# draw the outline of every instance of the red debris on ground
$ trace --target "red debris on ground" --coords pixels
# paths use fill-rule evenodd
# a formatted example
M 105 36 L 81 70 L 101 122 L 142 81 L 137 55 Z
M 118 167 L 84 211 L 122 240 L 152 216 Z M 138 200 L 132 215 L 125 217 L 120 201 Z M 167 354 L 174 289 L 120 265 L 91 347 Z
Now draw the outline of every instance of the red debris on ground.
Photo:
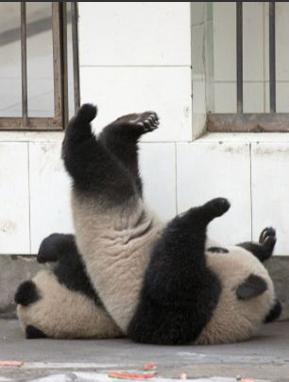
M 3 368 L 8 367 L 6 368 L 13 367 L 20 367 L 22 366 L 24 362 L 20 361 L 10 360 L 3 360 L 1 361 L 0 359 L 0 368 Z

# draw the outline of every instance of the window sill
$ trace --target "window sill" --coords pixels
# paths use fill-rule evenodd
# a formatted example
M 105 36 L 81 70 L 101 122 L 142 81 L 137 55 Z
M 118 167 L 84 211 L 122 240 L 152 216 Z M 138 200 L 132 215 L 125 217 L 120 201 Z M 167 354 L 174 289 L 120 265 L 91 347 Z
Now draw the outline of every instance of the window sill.
M 29 132 L 9 131 L 1 131 L 0 134 L 0 142 L 58 142 L 63 140 L 63 131 L 53 132 Z
M 218 142 L 220 143 L 224 142 L 253 143 L 267 143 L 265 142 L 272 143 L 289 143 L 289 133 L 230 133 L 215 133 L 211 132 L 207 133 L 194 141 L 194 143 Z

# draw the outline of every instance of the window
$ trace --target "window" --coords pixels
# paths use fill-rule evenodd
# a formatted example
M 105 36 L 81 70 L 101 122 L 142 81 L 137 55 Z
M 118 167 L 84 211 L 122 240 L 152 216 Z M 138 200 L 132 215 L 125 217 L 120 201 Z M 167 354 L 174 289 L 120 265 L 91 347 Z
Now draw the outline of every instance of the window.
M 280 132 L 289 131 L 289 52 L 287 48 L 289 41 L 289 2 L 245 2 L 239 1 L 237 2 L 207 2 L 206 38 L 207 68 L 206 76 L 207 80 L 207 99 L 209 112 L 207 118 L 207 127 L 209 131 L 226 132 Z
M 67 120 L 79 103 L 79 87 L 77 39 L 77 4 L 70 2 L 0 2 L 0 130 L 50 130 L 59 130 L 65 127 Z

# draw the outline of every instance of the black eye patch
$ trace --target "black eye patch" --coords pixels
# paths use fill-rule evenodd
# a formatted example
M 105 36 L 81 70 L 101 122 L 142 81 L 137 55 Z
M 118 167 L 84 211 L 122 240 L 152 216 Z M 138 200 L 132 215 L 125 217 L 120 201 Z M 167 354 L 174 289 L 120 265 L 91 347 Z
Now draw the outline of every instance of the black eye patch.
M 268 288 L 266 281 L 261 277 L 253 274 L 251 274 L 238 287 L 236 291 L 237 298 L 240 300 L 249 300 L 258 296 L 264 293 Z
M 207 251 L 217 253 L 229 253 L 229 252 L 226 248 L 220 247 L 211 247 L 207 249 Z

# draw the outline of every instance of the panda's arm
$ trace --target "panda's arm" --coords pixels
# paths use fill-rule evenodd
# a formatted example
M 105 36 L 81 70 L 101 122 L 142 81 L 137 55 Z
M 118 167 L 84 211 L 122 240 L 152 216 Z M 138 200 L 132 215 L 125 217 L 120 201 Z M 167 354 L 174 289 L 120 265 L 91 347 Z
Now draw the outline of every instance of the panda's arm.
M 216 198 L 200 207 L 192 208 L 185 213 L 173 219 L 168 225 L 159 241 L 154 249 L 147 271 L 146 278 L 146 286 L 153 296 L 157 297 L 164 303 L 182 304 L 182 301 L 187 301 L 193 299 L 192 289 L 199 289 L 199 285 L 205 285 L 208 274 L 205 255 L 206 232 L 208 223 L 216 217 L 220 216 L 227 211 L 230 205 L 226 199 L 220 198 Z
M 69 256 L 70 253 L 74 253 L 76 246 L 75 239 L 74 235 L 68 234 L 64 234 L 54 233 L 45 238 L 40 245 L 37 257 L 37 261 L 40 263 L 52 262 L 56 262 L 60 260 L 63 255 Z
M 272 256 L 277 239 L 276 238 L 276 233 L 275 229 L 271 227 L 266 227 L 261 233 L 259 238 L 259 242 L 246 242 L 238 244 L 236 245 L 243 248 L 250 252 L 262 262 L 266 261 L 268 259 Z
M 220 288 L 219 281 L 215 275 L 207 268 L 205 254 L 206 231 L 208 223 L 216 217 L 221 215 L 227 211 L 229 204 L 227 200 L 219 198 L 211 201 L 200 207 L 192 209 L 172 220 L 165 229 L 163 235 L 155 247 L 147 270 L 143 287 L 137 309 L 128 327 L 128 335 L 132 340 L 142 343 L 167 344 L 186 344 L 197 338 L 201 331 L 210 318 L 219 298 Z

